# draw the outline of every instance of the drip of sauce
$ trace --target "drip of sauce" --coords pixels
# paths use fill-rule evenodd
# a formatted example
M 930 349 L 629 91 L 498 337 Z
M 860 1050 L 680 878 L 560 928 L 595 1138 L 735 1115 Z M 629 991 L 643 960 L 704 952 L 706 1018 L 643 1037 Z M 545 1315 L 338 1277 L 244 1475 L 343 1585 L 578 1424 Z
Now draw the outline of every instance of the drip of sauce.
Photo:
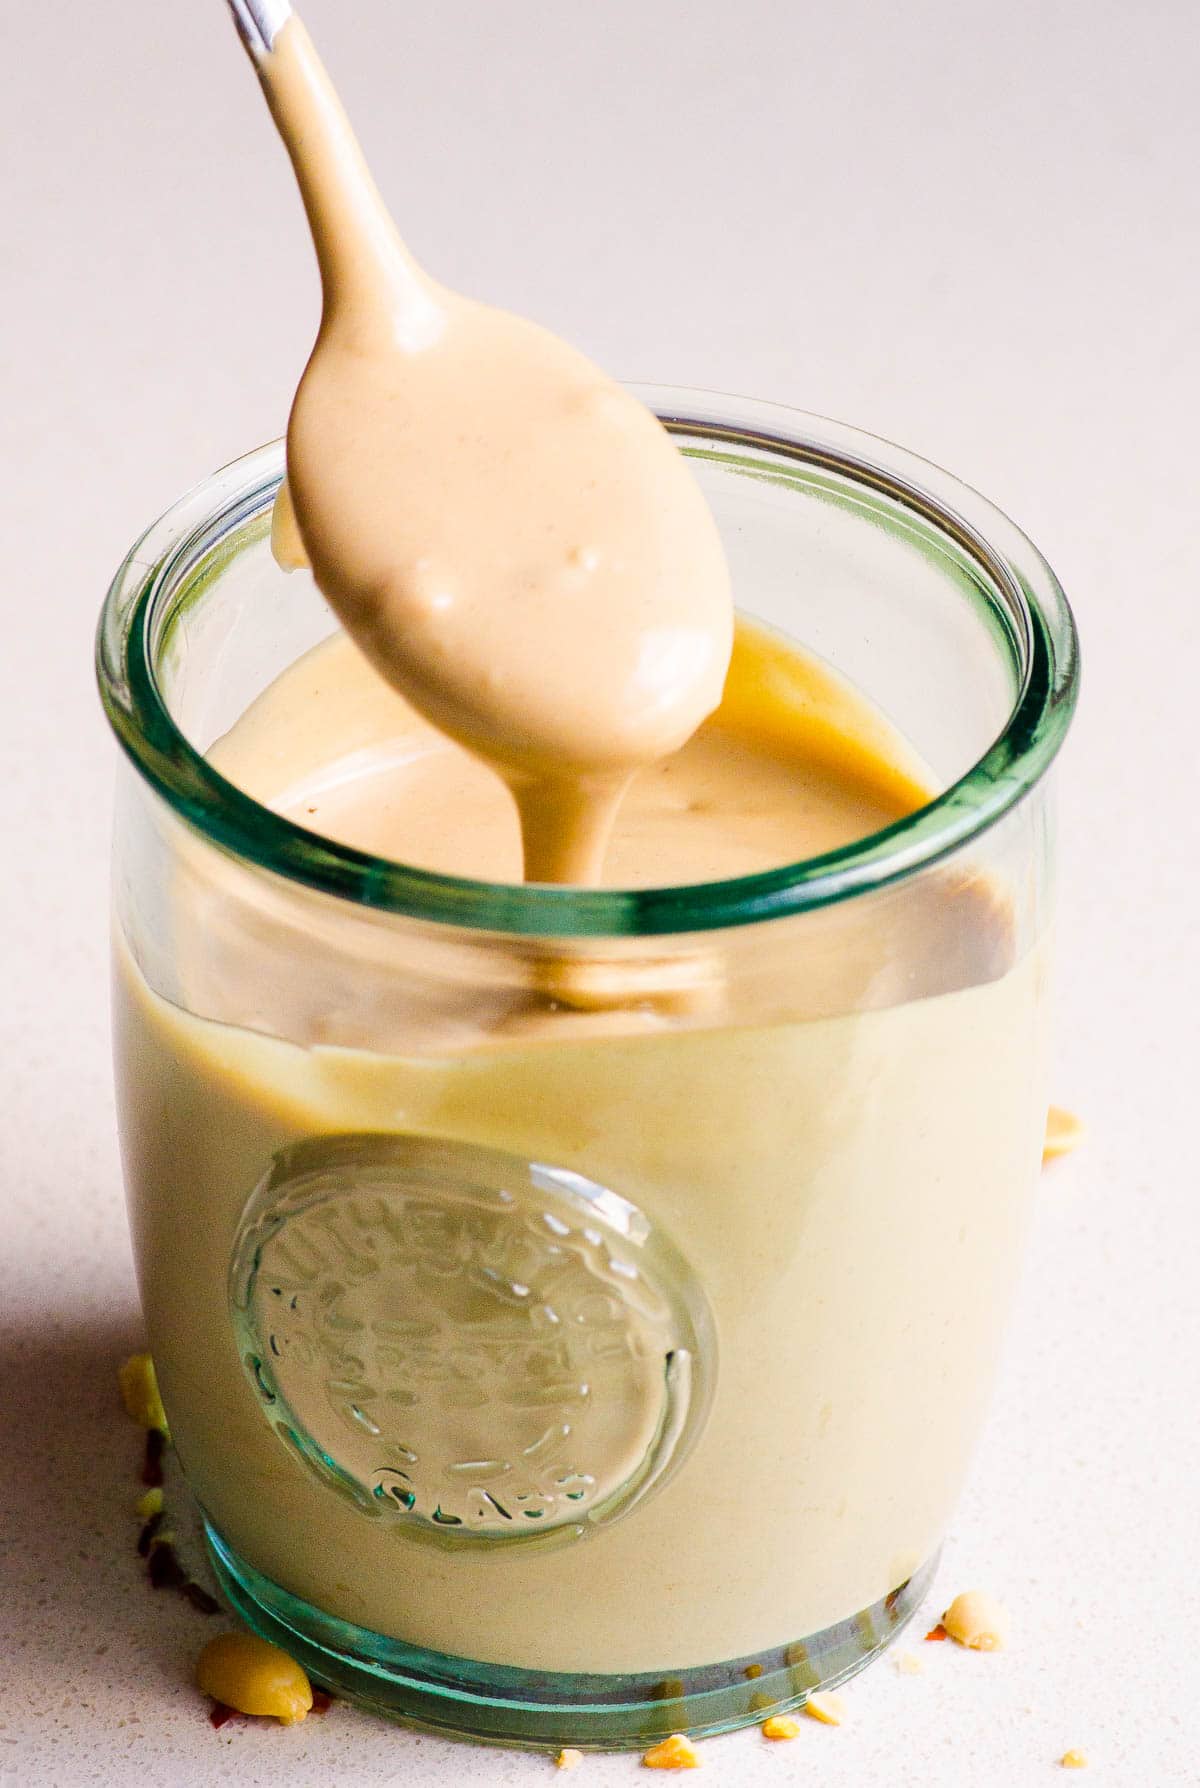
M 596 883 L 618 803 L 634 773 L 678 750 L 720 702 L 732 642 L 732 598 L 718 534 L 701 492 L 657 419 L 575 350 L 534 324 L 448 292 L 417 267 L 394 228 L 340 103 L 301 22 L 292 16 L 259 66 L 268 103 L 293 163 L 315 243 L 324 296 L 320 332 L 294 401 L 287 435 L 287 476 L 274 517 L 273 542 L 281 564 L 307 564 L 348 633 L 385 679 L 425 717 L 500 773 L 518 804 L 527 881 Z
M 617 887 L 678 886 L 745 876 L 832 850 L 893 823 L 930 799 L 935 778 L 895 729 L 852 686 L 766 629 L 739 619 L 723 703 L 677 754 L 635 775 L 619 813 L 604 864 L 604 884 Z M 495 776 L 428 723 L 381 681 L 343 632 L 336 632 L 284 671 L 207 753 L 213 766 L 246 793 L 313 831 L 369 853 L 438 872 L 508 884 L 520 878 L 521 846 L 515 817 Z

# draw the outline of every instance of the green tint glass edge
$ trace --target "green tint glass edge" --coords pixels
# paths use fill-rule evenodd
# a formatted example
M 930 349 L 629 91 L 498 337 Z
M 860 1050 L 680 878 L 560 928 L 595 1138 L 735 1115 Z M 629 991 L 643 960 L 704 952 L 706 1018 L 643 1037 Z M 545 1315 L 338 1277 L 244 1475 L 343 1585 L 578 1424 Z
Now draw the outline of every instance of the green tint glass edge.
M 802 1640 L 711 1665 L 622 1674 L 544 1672 L 444 1655 L 372 1632 L 316 1608 L 272 1582 L 238 1556 L 211 1522 L 205 1521 L 208 1548 L 221 1589 L 237 1614 L 252 1628 L 296 1658 L 319 1684 L 377 1715 L 483 1743 L 529 1749 L 552 1749 L 567 1745 L 600 1750 L 641 1749 L 677 1731 L 705 1738 L 760 1722 L 772 1714 L 801 1707 L 810 1695 L 845 1683 L 899 1636 L 930 1591 L 940 1557 L 936 1553 L 912 1577 L 872 1606 Z

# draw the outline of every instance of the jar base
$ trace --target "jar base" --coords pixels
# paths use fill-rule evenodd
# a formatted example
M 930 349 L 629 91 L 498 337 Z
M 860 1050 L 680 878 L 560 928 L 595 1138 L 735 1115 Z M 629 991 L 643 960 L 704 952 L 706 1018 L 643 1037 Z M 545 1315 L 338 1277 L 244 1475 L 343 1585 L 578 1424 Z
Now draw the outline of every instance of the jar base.
M 855 1674 L 899 1635 L 929 1590 L 938 1561 L 937 1553 L 904 1583 L 874 1605 L 802 1640 L 717 1664 L 660 1672 L 597 1674 L 534 1671 L 431 1652 L 328 1615 L 278 1586 L 237 1556 L 210 1523 L 204 1523 L 208 1545 L 222 1591 L 247 1625 L 295 1657 L 321 1687 L 369 1712 L 451 1737 L 520 1748 L 638 1749 L 679 1731 L 698 1737 L 727 1732 L 800 1707 L 811 1693 L 836 1686 Z

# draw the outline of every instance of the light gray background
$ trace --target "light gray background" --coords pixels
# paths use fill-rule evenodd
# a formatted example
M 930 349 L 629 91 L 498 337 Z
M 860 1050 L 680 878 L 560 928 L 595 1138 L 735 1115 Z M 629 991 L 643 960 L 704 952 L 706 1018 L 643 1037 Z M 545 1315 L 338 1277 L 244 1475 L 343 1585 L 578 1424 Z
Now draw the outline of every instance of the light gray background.
M 1066 1745 L 1085 1747 L 1098 1783 L 1199 1781 L 1196 1090 L 1200 956 L 1197 938 L 1197 353 L 1200 16 L 1190 0 L 815 6 L 787 0 L 310 1 L 308 14 L 412 246 L 444 280 L 549 323 L 617 373 L 771 396 L 864 425 L 950 467 L 1006 507 L 1044 548 L 1075 602 L 1085 642 L 1085 700 L 1062 767 L 1061 1041 L 1055 1093 L 1090 1119 L 1088 1150 L 1044 1178 L 1031 1258 L 992 1421 L 939 1586 L 989 1585 L 1014 1607 L 1017 1643 L 999 1659 L 923 1646 L 926 1674 L 907 1679 L 883 1662 L 851 1688 L 852 1724 L 770 1748 L 753 1731 L 706 1747 L 702 1781 L 1005 1787 L 1048 1778 Z M 220 1 L 4 3 L 0 25 L 5 604 L 1 711 L 4 941 L 0 1407 L 5 1408 L 0 1780 L 18 1782 L 300 1783 L 523 1784 L 549 1778 L 547 1761 L 420 1740 L 341 1710 L 296 1732 L 209 1727 L 187 1677 L 205 1623 L 137 1581 L 129 1509 L 136 1438 L 114 1412 L 112 1366 L 139 1334 L 115 1149 L 106 1031 L 105 904 L 112 753 L 92 690 L 89 640 L 105 583 L 131 537 L 194 479 L 279 430 L 316 318 L 316 285 L 296 197 Z M 580 1784 L 636 1781 L 633 1759 L 587 1760 Z M 630 1621 L 655 1587 L 630 1584 Z

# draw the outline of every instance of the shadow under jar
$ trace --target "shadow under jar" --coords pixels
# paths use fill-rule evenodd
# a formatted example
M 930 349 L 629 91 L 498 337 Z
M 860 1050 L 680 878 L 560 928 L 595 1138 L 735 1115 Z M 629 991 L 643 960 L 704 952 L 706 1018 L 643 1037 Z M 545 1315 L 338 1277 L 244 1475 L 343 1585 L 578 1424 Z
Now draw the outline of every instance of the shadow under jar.
M 115 844 L 115 1051 L 128 1200 L 149 1337 L 182 1468 L 204 1511 L 217 1574 L 236 1609 L 334 1691 L 378 1711 L 494 1742 L 615 1747 L 746 1724 L 849 1676 L 897 1634 L 925 1591 L 984 1414 L 1042 1139 L 1052 841 L 1046 773 L 1068 726 L 1077 682 L 1073 624 L 1053 574 L 1023 535 L 978 495 L 908 453 L 847 428 L 765 404 L 658 389 L 645 392 L 689 457 L 722 528 L 740 609 L 821 657 L 876 705 L 920 755 L 943 792 L 906 820 L 830 854 L 729 882 L 627 891 L 517 887 L 431 874 L 347 848 L 263 807 L 218 774 L 205 755 L 266 687 L 336 626 L 309 577 L 282 575 L 269 557 L 269 509 L 283 464 L 279 444 L 243 458 L 186 497 L 135 546 L 109 593 L 98 640 L 102 697 L 124 751 Z M 550 997 L 563 966 L 639 990 L 598 1017 Z M 505 1021 L 541 998 L 538 1032 L 522 1042 Z

